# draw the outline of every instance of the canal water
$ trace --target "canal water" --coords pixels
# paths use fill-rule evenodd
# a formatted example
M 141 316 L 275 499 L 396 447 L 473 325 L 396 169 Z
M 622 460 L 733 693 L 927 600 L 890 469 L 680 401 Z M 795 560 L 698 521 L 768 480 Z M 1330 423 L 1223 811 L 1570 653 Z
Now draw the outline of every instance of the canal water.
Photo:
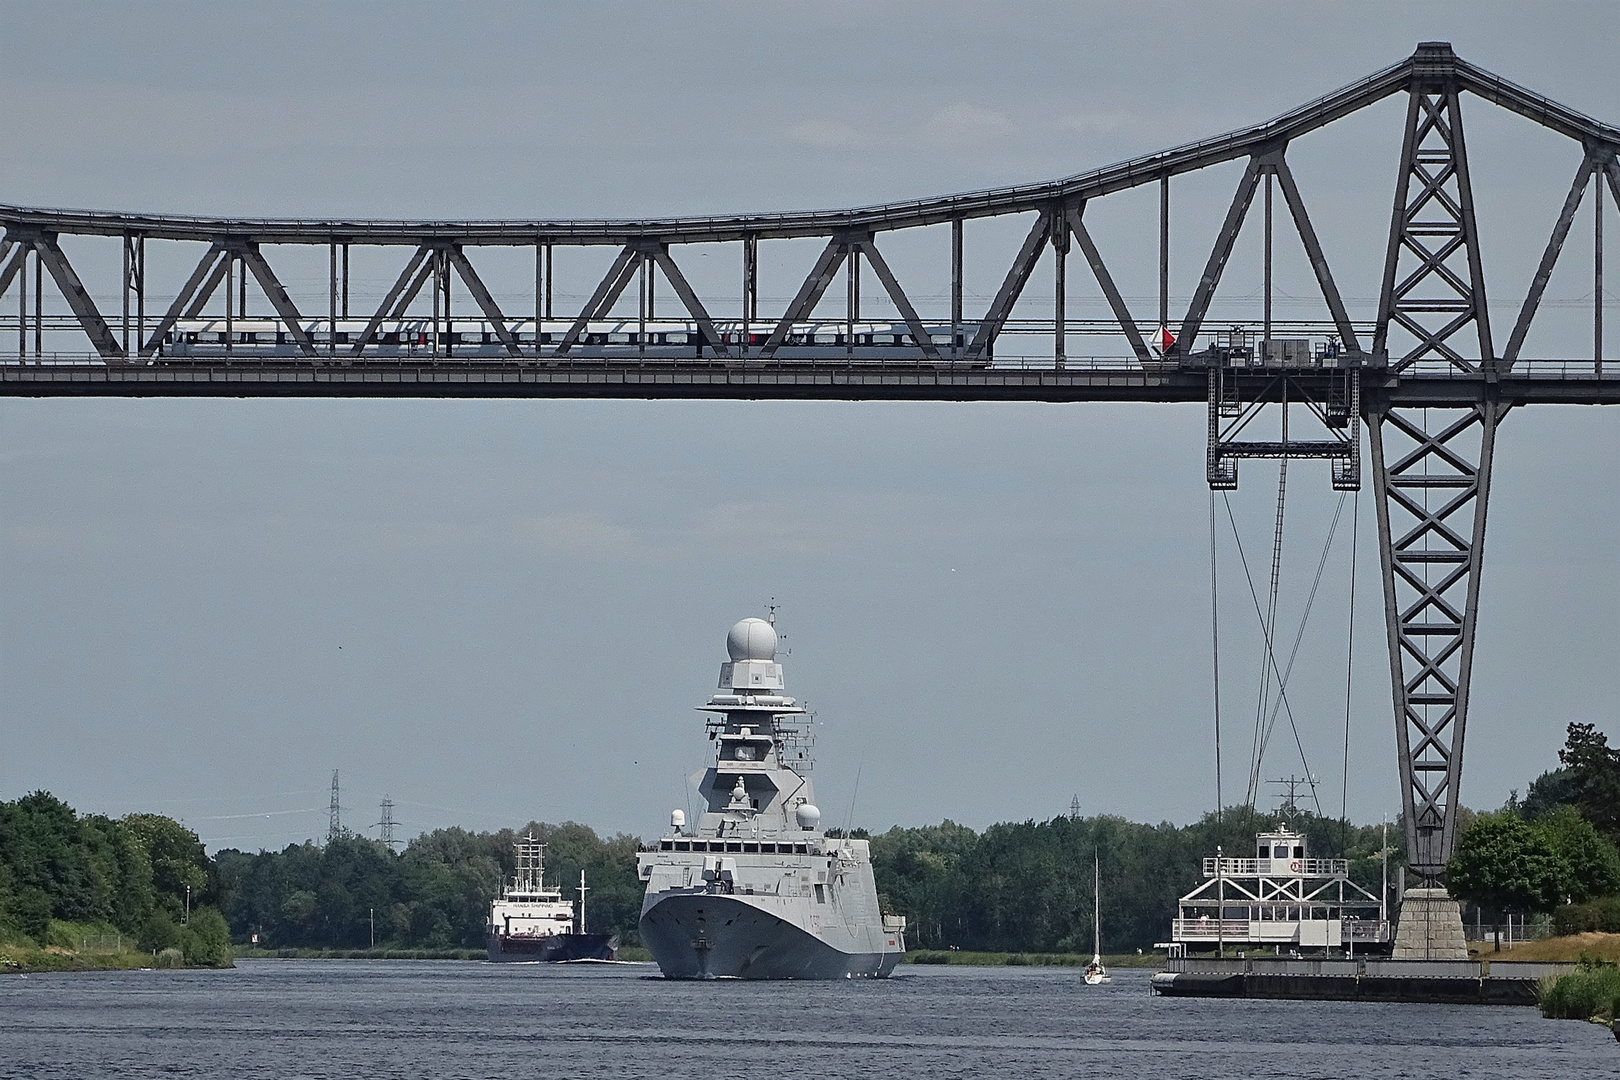
M 1620 1074 L 1620 1043 L 1598 1025 L 1545 1020 L 1531 1008 L 1160 999 L 1150 995 L 1147 971 L 1117 971 L 1109 986 L 1084 987 L 1078 969 L 905 966 L 893 980 L 825 983 L 665 983 L 650 965 L 495 965 L 456 962 L 256 960 L 227 971 L 160 971 L 0 977 L 0 1076 L 36 1078 L 379 1078 L 692 1077 L 1073 1077 L 1192 1078 L 1355 1077 L 1561 1078 Z

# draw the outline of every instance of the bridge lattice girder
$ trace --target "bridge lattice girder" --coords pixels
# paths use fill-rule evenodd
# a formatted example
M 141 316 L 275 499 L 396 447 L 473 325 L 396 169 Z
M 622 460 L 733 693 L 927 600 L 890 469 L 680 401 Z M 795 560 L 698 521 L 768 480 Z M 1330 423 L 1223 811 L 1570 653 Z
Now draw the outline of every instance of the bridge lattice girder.
M 1620 204 L 1620 131 L 1467 63 L 1443 43 L 1427 43 L 1404 61 L 1262 124 L 1060 180 L 845 210 L 593 221 L 245 219 L 0 207 L 0 296 L 16 291 L 17 357 L 0 361 L 0 393 L 13 395 L 499 397 L 573 396 L 1208 402 L 1210 485 L 1235 487 L 1241 457 L 1332 457 L 1335 487 L 1360 487 L 1359 424 L 1370 429 L 1409 862 L 1427 879 L 1439 876 L 1453 846 L 1494 433 L 1511 406 L 1541 402 L 1620 403 L 1620 379 L 1603 365 L 1601 237 L 1603 188 Z M 1489 101 L 1579 143 L 1581 161 L 1502 353 L 1492 340 L 1460 104 L 1465 93 Z M 1403 91 L 1409 104 L 1377 320 L 1359 327 L 1351 320 L 1285 155 L 1297 138 Z M 1591 362 L 1522 358 L 1527 334 L 1588 186 L 1596 201 L 1594 352 Z M 1156 182 L 1161 191 L 1159 312 L 1145 336 L 1084 224 L 1087 205 L 1110 194 Z M 1247 164 L 1186 313 L 1173 323 L 1168 309 L 1168 190 L 1172 177 L 1241 159 Z M 1272 202 L 1278 188 L 1322 294 L 1337 349 L 1306 364 L 1270 362 Z M 1261 363 L 1233 363 L 1239 352 L 1197 348 L 1211 301 L 1257 194 L 1264 205 L 1266 269 Z M 164 354 L 170 333 L 222 295 L 227 331 L 243 314 L 251 278 L 289 342 L 286 356 L 233 355 L 230 333 L 222 355 L 181 358 Z M 952 229 L 949 320 L 924 320 L 878 248 L 883 233 L 935 225 Z M 1035 218 L 987 310 L 970 320 L 963 306 L 963 222 L 1022 213 Z M 1035 268 L 1050 250 L 1055 266 L 1054 318 L 1035 327 L 1054 336 L 1050 363 L 1000 363 L 994 351 Z M 760 320 L 757 283 L 759 242 L 816 237 L 826 243 L 784 312 Z M 681 245 L 739 243 L 743 281 L 741 318 L 726 317 L 687 280 L 676 257 Z M 349 252 L 354 245 L 409 249 L 398 278 L 348 341 L 337 330 L 350 317 Z M 104 316 L 61 247 L 62 236 L 122 239 L 121 316 Z M 563 314 L 553 341 L 553 248 L 609 245 L 620 250 L 579 311 Z M 504 312 L 468 252 L 493 245 L 533 249 L 535 269 L 533 312 Z M 272 268 L 266 247 L 321 244 L 330 250 L 324 311 L 302 310 Z M 1319 417 L 1346 420 L 1329 439 L 1270 442 L 1238 437 L 1257 410 L 1278 400 L 1309 403 Z M 205 244 L 192 273 L 162 307 L 148 309 L 147 242 Z M 874 273 L 904 328 L 895 346 L 866 351 L 857 341 L 862 266 Z M 1084 327 L 1067 319 L 1064 300 L 1070 242 L 1079 245 L 1112 317 Z M 690 355 L 649 354 L 647 329 L 661 275 L 693 330 Z M 840 273 L 844 274 L 843 357 L 806 348 L 800 332 Z M 380 355 L 382 327 L 407 315 L 425 292 L 431 297 L 433 338 L 428 355 Z M 592 322 L 607 318 L 635 283 L 636 345 L 582 355 Z M 457 346 L 450 331 L 452 278 L 459 279 L 494 338 L 492 355 Z M 1064 344 L 1074 328 L 1122 333 L 1132 354 L 1116 361 L 1074 363 Z M 44 331 L 81 330 L 91 351 L 66 357 L 43 350 Z M 41 296 L 47 272 L 68 313 L 47 321 Z M 1151 348 L 1152 326 L 1180 328 L 1174 342 Z

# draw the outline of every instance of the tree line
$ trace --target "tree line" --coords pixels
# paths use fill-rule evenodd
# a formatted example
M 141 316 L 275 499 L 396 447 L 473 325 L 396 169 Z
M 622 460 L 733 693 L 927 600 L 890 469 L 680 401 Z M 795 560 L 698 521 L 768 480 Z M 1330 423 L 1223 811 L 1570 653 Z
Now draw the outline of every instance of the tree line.
M 644 886 L 636 874 L 637 837 L 599 835 L 585 824 L 532 822 L 522 829 L 480 833 L 451 827 L 418 835 L 399 852 L 360 835 L 254 853 L 225 848 L 209 858 L 195 833 L 169 818 L 138 813 L 121 819 L 79 814 L 47 793 L 36 793 L 0 805 L 0 939 L 19 936 L 45 942 L 53 921 L 107 924 L 138 939 L 142 948 L 177 947 L 202 924 L 237 942 L 269 948 L 481 948 L 489 903 L 513 872 L 514 835 L 530 832 L 546 844 L 546 881 L 574 899 L 581 869 L 588 875 L 588 926 L 634 944 Z M 1282 823 L 1279 816 L 1236 806 L 1188 825 L 1134 823 L 1111 815 L 996 824 L 982 831 L 951 823 L 868 834 L 878 889 L 884 910 L 908 916 L 910 947 L 1003 951 L 1082 952 L 1089 950 L 1093 915 L 1092 864 L 1100 866 L 1100 911 L 1104 951 L 1147 949 L 1167 937 L 1178 899 L 1201 880 L 1201 860 L 1222 848 L 1230 856 L 1247 856 L 1257 833 Z M 1461 840 L 1448 881 L 1454 894 L 1492 914 L 1553 912 L 1561 930 L 1620 929 L 1620 756 L 1591 725 L 1571 725 L 1559 768 L 1538 778 L 1497 813 L 1460 815 Z M 1304 833 L 1313 856 L 1349 859 L 1351 879 L 1377 894 L 1384 856 L 1385 830 L 1295 811 L 1286 823 Z M 1391 874 L 1404 863 L 1403 833 L 1397 820 L 1387 828 Z M 182 924 L 190 886 L 190 922 Z
M 1505 914 L 1552 914 L 1555 931 L 1566 934 L 1594 931 L 1620 933 L 1620 749 L 1609 748 L 1606 736 L 1590 724 L 1570 723 L 1558 769 L 1543 774 L 1530 784 L 1523 801 L 1514 793 L 1500 811 L 1478 816 L 1462 834 L 1448 869 L 1447 884 L 1453 895 L 1479 906 L 1496 925 Z
M 226 922 L 218 910 L 209 906 L 211 864 L 197 835 L 169 817 L 135 813 L 117 820 L 99 815 L 81 815 L 48 793 L 38 792 L 0 804 L 0 940 L 40 945 L 75 945 L 80 932 L 114 931 L 150 953 L 178 950 L 185 962 L 196 965 L 228 964 L 231 952 Z

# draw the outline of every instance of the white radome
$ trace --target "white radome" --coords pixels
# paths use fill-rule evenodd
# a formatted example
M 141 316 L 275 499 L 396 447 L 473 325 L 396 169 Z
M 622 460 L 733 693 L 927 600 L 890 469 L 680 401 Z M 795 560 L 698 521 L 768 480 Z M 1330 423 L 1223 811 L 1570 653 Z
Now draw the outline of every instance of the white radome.
M 796 808 L 796 819 L 801 829 L 810 830 L 817 829 L 822 814 L 817 806 L 805 802 Z
M 750 660 L 770 661 L 774 659 L 778 640 L 777 634 L 772 625 L 764 619 L 750 617 L 743 619 L 734 625 L 728 633 L 727 647 L 731 660 L 735 662 Z

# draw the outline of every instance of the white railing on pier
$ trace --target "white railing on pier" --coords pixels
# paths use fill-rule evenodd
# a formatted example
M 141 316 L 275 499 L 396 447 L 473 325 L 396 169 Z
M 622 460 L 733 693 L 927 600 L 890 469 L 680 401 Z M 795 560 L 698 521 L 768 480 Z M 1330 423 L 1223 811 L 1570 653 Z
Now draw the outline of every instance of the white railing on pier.
M 1232 877 L 1288 876 L 1344 876 L 1348 874 L 1348 861 L 1336 859 L 1238 858 L 1204 858 L 1203 863 L 1203 876 L 1210 879 L 1218 875 Z

